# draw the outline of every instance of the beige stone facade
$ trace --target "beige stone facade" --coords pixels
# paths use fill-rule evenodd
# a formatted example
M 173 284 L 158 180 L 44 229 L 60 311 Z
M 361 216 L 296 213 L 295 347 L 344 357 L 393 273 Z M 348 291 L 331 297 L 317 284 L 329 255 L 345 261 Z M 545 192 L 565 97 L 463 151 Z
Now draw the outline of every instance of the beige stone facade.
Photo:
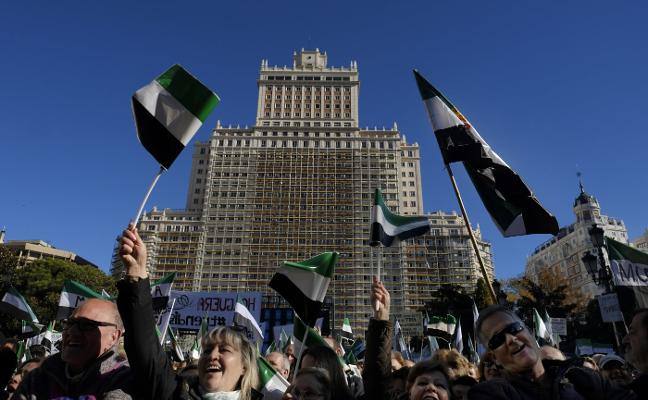
M 603 287 L 595 284 L 589 275 L 581 259 L 587 251 L 597 254 L 597 249 L 595 249 L 590 239 L 589 230 L 592 226 L 596 225 L 602 228 L 606 236 L 624 243 L 628 242 L 627 230 L 623 221 L 618 219 L 601 214 L 601 208 L 596 198 L 586 193 L 581 186 L 581 191 L 574 203 L 573 209 L 576 216 L 576 222 L 560 229 L 558 234 L 535 249 L 532 255 L 527 258 L 525 272 L 526 276 L 537 281 L 539 272 L 544 269 L 549 268 L 558 274 L 567 278 L 572 286 L 581 288 L 583 294 L 592 297 L 603 292 Z
M 333 325 L 338 329 L 344 317 L 349 318 L 355 334 L 362 334 L 370 317 L 369 290 L 372 278 L 379 263 L 383 278 L 392 295 L 392 309 L 405 328 L 427 301 L 431 300 L 438 285 L 453 283 L 471 289 L 476 281 L 475 262 L 460 218 L 455 214 L 436 213 L 429 216 L 434 226 L 433 233 L 418 240 L 383 249 L 368 247 L 370 215 L 374 189 L 381 188 L 388 206 L 398 214 L 421 215 L 423 211 L 419 145 L 407 142 L 395 123 L 389 128 L 359 128 L 358 95 L 359 85 L 357 64 L 352 61 L 348 67 L 328 67 L 326 54 L 316 50 L 294 53 L 292 68 L 271 66 L 264 60 L 261 64 L 255 126 L 245 127 L 217 124 L 209 141 L 195 144 L 185 211 L 155 210 L 145 215 L 139 225 L 152 254 L 150 268 L 155 278 L 176 268 L 187 273 L 182 287 L 197 290 L 232 291 L 261 291 L 265 307 L 286 307 L 285 303 L 267 284 L 283 260 L 301 261 L 325 251 L 337 251 L 341 256 L 326 301 L 333 305 Z M 491 266 L 490 245 L 482 241 L 487 260 Z M 167 255 L 169 246 L 177 247 L 178 254 Z M 170 239 L 178 236 L 189 240 Z

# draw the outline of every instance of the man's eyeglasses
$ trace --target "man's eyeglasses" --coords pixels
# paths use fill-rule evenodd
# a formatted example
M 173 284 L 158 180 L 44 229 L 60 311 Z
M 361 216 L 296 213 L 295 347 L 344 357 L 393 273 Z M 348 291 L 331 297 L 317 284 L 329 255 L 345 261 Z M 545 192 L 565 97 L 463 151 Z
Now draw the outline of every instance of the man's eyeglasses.
M 75 326 L 81 331 L 84 332 L 91 331 L 103 326 L 111 326 L 117 328 L 117 325 L 113 323 L 100 321 L 95 321 L 90 319 L 84 318 L 69 318 L 62 321 L 63 330 L 68 330 Z
M 488 343 L 488 347 L 490 350 L 494 350 L 498 348 L 504 344 L 506 340 L 506 334 L 514 335 L 524 330 L 525 329 L 524 325 L 520 322 L 513 322 L 492 336 Z

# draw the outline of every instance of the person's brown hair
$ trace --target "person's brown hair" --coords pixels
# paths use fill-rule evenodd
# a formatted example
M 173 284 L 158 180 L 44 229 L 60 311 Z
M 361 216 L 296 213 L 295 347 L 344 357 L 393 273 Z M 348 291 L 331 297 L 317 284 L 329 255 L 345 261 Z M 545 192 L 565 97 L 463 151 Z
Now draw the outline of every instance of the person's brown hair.
M 420 376 L 427 373 L 437 372 L 441 372 L 445 378 L 447 382 L 447 390 L 450 395 L 450 381 L 446 373 L 442 364 L 437 360 L 432 359 L 419 362 L 412 367 L 407 377 L 406 386 L 406 390 L 408 394 L 416 379 Z
M 457 376 L 470 375 L 471 370 L 474 366 L 460 353 L 455 349 L 450 350 L 448 349 L 440 349 L 433 355 L 432 360 L 438 361 L 443 368 L 446 376 L 451 376 L 449 375 Z M 451 374 L 449 370 L 453 370 L 457 372 Z

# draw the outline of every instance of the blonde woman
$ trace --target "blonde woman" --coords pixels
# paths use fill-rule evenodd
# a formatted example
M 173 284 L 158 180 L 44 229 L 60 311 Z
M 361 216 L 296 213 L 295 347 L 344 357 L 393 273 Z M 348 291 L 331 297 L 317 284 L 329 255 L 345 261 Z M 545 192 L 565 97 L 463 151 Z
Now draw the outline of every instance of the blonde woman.
M 149 282 L 146 267 L 146 249 L 135 228 L 131 226 L 124 232 L 120 242 L 120 255 L 125 267 L 126 277 L 118 283 L 119 293 L 117 302 L 125 327 L 125 347 L 131 368 L 135 375 L 135 381 L 141 383 L 138 387 L 137 398 L 163 399 L 185 399 L 189 398 L 223 400 L 250 400 L 261 397 L 254 389 L 258 385 L 257 353 L 256 349 L 241 332 L 227 327 L 220 327 L 213 330 L 202 339 L 202 352 L 199 359 L 197 376 L 176 375 L 173 370 L 171 361 L 163 351 L 156 336 Z

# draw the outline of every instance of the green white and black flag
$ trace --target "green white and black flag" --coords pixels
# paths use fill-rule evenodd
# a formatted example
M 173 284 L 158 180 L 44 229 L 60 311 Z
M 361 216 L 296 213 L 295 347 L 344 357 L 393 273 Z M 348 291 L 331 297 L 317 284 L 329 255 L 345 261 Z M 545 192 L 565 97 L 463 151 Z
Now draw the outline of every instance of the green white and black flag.
M 271 365 L 262 357 L 258 357 L 257 362 L 259 373 L 259 390 L 263 395 L 263 400 L 280 400 L 287 389 L 289 385 L 287 380 L 273 369 Z
M 425 234 L 430 228 L 429 221 L 426 216 L 403 216 L 392 213 L 387 206 L 386 206 L 380 189 L 375 189 L 374 198 L 374 202 L 371 213 L 371 220 L 369 244 L 374 247 L 380 244 L 386 247 L 390 247 L 395 240 L 403 240 Z
M 64 285 L 60 297 L 57 314 L 55 319 L 58 320 L 68 318 L 79 305 L 89 298 L 94 298 L 103 299 L 102 294 L 98 293 L 78 282 L 69 279 L 64 281 Z
M 341 332 L 341 336 L 344 338 L 349 339 L 353 339 L 353 335 L 352 330 L 349 319 L 345 317 L 343 321 Z
M 200 327 L 195 337 L 194 342 L 190 351 L 190 357 L 195 360 L 199 359 L 202 352 L 202 340 L 209 332 L 208 319 L 206 314 L 202 319 Z
M 177 273 L 173 272 L 152 283 L 151 284 L 151 294 L 153 306 L 153 309 L 159 312 L 167 307 L 172 286 L 176 274 Z
M 553 339 L 550 332 L 547 327 L 544 321 L 536 309 L 534 307 L 533 312 L 533 317 L 535 336 L 539 339 L 545 340 L 545 344 L 553 344 Z M 540 343 L 541 345 L 544 343 Z
M 173 357 L 175 361 L 181 362 L 185 361 L 185 359 L 184 354 L 180 345 L 173 331 L 170 326 L 167 326 L 167 336 L 170 340 L 171 344 Z
M 198 130 L 209 115 L 220 101 L 219 97 L 179 65 L 175 64 L 149 84 L 138 90 L 132 97 L 132 106 L 138 137 L 141 143 L 158 162 L 162 166 L 168 169 Z
M 433 335 L 443 337 L 451 336 L 454 334 L 457 323 L 457 319 L 453 316 L 449 314 L 445 316 L 439 316 L 433 315 L 429 318 L 428 323 L 426 327 Z
M 293 334 L 295 349 L 297 350 L 304 346 L 304 350 L 305 349 L 312 346 L 320 345 L 329 346 L 328 344 L 315 329 L 307 325 L 296 315 L 294 318 L 294 327 Z
M 509 167 L 504 161 L 488 144 L 452 103 L 426 80 L 418 71 L 414 71 L 416 80 L 445 163 L 463 162 L 467 172 L 488 212 L 498 228 L 505 237 L 543 233 L 556 234 L 559 228 L 556 218 L 546 210 L 542 206 L 518 174 Z
M 293 308 L 296 314 L 309 326 L 314 326 L 315 322 L 319 316 L 329 284 L 333 277 L 335 265 L 339 256 L 337 252 L 325 252 L 303 262 L 293 262 L 285 261 L 282 267 L 278 270 L 270 281 L 269 286 L 279 293 Z
M 234 325 L 242 327 L 246 329 L 252 336 L 252 341 L 256 343 L 262 343 L 264 338 L 263 333 L 259 325 L 254 317 L 250 312 L 243 302 L 242 298 L 238 298 L 235 307 L 233 321 Z
M 0 301 L 0 311 L 17 318 L 17 319 L 27 321 L 33 323 L 39 323 L 38 319 L 25 299 L 13 286 L 9 286 L 9 288 Z

